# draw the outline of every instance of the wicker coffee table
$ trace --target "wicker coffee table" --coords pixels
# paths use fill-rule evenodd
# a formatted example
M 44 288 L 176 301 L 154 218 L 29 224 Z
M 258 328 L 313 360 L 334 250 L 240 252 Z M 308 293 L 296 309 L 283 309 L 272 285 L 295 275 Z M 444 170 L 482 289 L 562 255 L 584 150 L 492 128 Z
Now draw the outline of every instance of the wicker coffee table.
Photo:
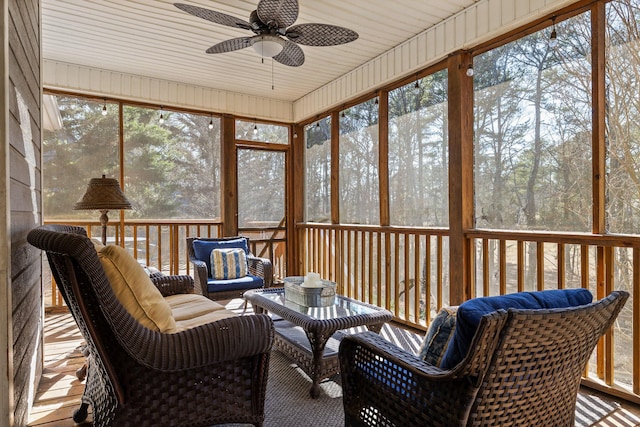
M 337 295 L 334 304 L 326 307 L 306 307 L 285 300 L 284 288 L 270 288 L 262 290 L 251 290 L 244 293 L 244 298 L 251 303 L 255 312 L 268 312 L 272 314 L 276 331 L 274 347 L 292 359 L 312 380 L 310 395 L 314 398 L 318 396 L 320 391 L 319 382 L 339 372 L 338 353 L 339 342 L 347 332 L 342 330 L 365 325 L 370 331 L 379 332 L 383 324 L 391 320 L 393 316 L 391 312 L 353 299 Z

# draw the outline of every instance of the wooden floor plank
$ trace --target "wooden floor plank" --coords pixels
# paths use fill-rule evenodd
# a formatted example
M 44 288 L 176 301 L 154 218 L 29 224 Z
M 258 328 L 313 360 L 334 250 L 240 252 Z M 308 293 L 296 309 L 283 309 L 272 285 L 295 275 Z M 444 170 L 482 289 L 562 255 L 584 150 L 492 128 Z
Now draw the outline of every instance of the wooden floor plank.
M 84 357 L 81 350 L 83 340 L 70 313 L 46 314 L 45 327 L 44 367 L 29 420 L 29 427 L 69 427 L 77 425 L 72 420 L 73 413 L 79 406 L 85 383 L 78 380 L 76 372 L 84 363 Z M 640 408 L 628 403 L 623 402 L 618 409 L 591 427 L 634 427 L 640 425 Z M 396 328 L 384 328 L 381 333 L 385 338 L 410 351 L 416 352 L 422 340 L 420 336 L 398 332 Z M 232 300 L 227 307 L 241 314 L 245 307 L 237 300 Z M 88 419 L 82 426 L 90 426 L 91 414 Z M 606 395 L 598 394 L 602 399 L 609 399 Z

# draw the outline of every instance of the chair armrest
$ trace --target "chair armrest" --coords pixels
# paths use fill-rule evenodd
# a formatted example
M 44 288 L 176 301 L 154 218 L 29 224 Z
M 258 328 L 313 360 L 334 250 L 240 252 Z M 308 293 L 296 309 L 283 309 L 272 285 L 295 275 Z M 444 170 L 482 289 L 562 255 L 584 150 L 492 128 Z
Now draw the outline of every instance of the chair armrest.
M 194 292 L 201 295 L 208 296 L 208 286 L 207 288 L 208 272 L 207 267 L 205 262 L 197 259 L 194 257 L 190 257 L 189 260 L 193 266 L 194 288 Z
M 248 268 L 251 275 L 257 276 L 262 278 L 264 282 L 264 288 L 268 288 L 272 286 L 273 280 L 273 268 L 272 264 L 270 260 L 266 258 L 262 258 L 249 254 L 247 258 Z
M 482 317 L 467 356 L 451 370 L 443 370 L 428 364 L 412 354 L 401 349 L 374 333 L 368 332 L 345 337 L 340 344 L 339 357 L 343 391 L 346 425 L 368 425 L 364 420 L 383 420 L 377 423 L 383 425 L 465 425 L 472 405 L 497 344 L 500 332 L 506 321 L 507 313 L 500 310 Z
M 187 275 L 170 275 L 172 276 L 153 274 L 150 277 L 155 286 L 159 289 L 163 297 L 178 294 L 183 294 L 194 293 L 194 281 L 192 277 Z
M 273 344 L 274 332 L 273 322 L 268 315 L 260 314 L 254 314 L 243 316 L 234 316 L 172 334 L 165 334 L 148 329 L 139 324 L 135 327 L 135 331 L 125 334 L 117 334 L 123 346 L 130 356 L 139 363 L 150 368 L 162 371 L 177 371 L 222 363 L 232 360 L 270 352 Z
M 464 425 L 460 420 L 465 419 L 478 389 L 472 382 L 452 371 L 442 370 L 397 347 L 372 331 L 345 337 L 340 344 L 339 355 L 346 425 L 370 425 L 365 420 L 376 420 L 378 425 L 445 425 L 449 426 Z

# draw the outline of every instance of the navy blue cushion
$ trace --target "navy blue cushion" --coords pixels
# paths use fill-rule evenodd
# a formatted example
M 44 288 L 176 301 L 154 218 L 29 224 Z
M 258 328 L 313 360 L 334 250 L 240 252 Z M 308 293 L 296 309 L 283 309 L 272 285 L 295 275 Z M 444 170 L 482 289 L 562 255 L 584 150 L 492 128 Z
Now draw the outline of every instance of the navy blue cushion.
M 249 254 L 248 242 L 246 238 L 240 238 L 236 239 L 213 241 L 201 240 L 197 239 L 193 241 L 193 249 L 195 258 L 201 261 L 205 262 L 207 268 L 208 276 L 212 278 L 212 273 L 210 261 L 210 256 L 213 249 L 221 249 L 240 248 L 245 250 L 246 254 Z
M 263 279 L 259 277 L 250 275 L 247 275 L 241 278 L 224 280 L 220 279 L 216 280 L 212 279 L 208 279 L 207 286 L 209 292 L 226 291 L 249 289 L 254 289 L 263 287 L 264 283 Z
M 591 292 L 586 289 L 569 289 L 565 290 L 550 290 L 534 292 L 523 292 L 499 296 L 476 298 L 466 301 L 459 306 L 456 317 L 456 325 L 454 334 L 441 361 L 440 367 L 444 369 L 450 369 L 456 366 L 465 357 L 482 316 L 500 309 L 506 310 L 510 308 L 525 309 L 546 309 L 579 306 L 591 303 L 593 298 Z

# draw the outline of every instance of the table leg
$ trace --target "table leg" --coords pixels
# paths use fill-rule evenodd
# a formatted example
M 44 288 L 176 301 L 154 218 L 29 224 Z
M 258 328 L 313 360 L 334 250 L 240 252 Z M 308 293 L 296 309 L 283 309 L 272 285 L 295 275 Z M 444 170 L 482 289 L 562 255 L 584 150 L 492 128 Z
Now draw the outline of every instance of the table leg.
M 319 383 L 322 378 L 319 377 L 319 372 L 326 343 L 333 334 L 333 332 L 329 333 L 318 333 L 305 331 L 306 334 L 311 346 L 313 357 L 313 365 L 311 374 L 312 384 L 310 391 L 310 396 L 313 398 L 317 398 L 320 393 L 320 388 Z
M 384 324 L 385 323 L 379 323 L 381 324 L 369 325 L 367 327 L 368 330 L 373 332 L 379 334 Z

